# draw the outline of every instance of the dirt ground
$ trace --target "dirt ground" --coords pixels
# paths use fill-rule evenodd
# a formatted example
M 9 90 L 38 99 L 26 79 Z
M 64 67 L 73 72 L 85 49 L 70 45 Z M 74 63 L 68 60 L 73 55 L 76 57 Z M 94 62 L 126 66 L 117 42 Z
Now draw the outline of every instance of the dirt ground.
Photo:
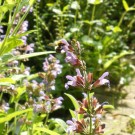
M 106 127 L 105 131 L 105 135 L 135 135 L 135 128 L 133 133 L 128 133 L 126 132 L 127 128 L 127 123 L 131 118 L 129 117 L 134 117 L 135 119 L 135 79 L 129 84 L 131 85 L 127 86 L 124 88 L 127 93 L 128 93 L 126 97 L 126 98 L 120 100 L 118 104 L 118 108 L 113 110 L 111 113 L 106 113 L 105 118 Z

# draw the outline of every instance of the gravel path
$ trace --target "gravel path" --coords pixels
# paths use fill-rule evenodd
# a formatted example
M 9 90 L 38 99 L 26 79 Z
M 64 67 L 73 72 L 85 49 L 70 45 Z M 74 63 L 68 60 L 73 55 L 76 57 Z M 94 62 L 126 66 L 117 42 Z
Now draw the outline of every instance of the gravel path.
M 134 79 L 129 86 L 125 87 L 126 92 L 128 93 L 125 99 L 123 99 L 120 101 L 119 102 L 118 108 L 113 110 L 111 114 L 110 113 L 106 113 L 105 117 L 106 127 L 106 134 L 104 135 L 135 135 L 135 130 L 134 128 L 134 133 L 130 134 L 132 133 L 126 133 L 125 130 L 126 132 L 127 122 L 128 122 L 130 118 L 129 116 L 134 116 L 135 118 L 135 79 Z

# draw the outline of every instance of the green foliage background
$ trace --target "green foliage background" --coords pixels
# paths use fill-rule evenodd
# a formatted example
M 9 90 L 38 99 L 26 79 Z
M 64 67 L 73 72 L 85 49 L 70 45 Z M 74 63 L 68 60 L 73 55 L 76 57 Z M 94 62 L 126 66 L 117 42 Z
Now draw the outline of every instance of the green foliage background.
M 134 10 L 134 4 L 135 4 L 133 0 L 127 0 L 127 2 L 120 0 L 109 1 L 107 0 L 101 1 L 95 5 L 91 3 L 91 0 L 85 0 L 85 2 L 80 0 L 75 1 L 71 0 L 63 0 L 65 1 L 57 0 L 56 1 L 50 0 L 41 0 L 40 2 L 36 2 L 34 8 L 33 17 L 28 17 L 30 24 L 30 30 L 34 27 L 37 31 L 35 35 L 29 39 L 35 40 L 36 44 L 36 51 L 40 51 L 53 49 L 49 46 L 50 42 L 55 43 L 53 42 L 59 39 L 64 38 L 70 40 L 74 39 L 80 41 L 81 45 L 83 48 L 83 59 L 86 60 L 87 66 L 89 71 L 93 72 L 95 74 L 95 78 L 105 71 L 109 71 L 111 74 L 110 76 L 111 86 L 114 87 L 118 86 L 120 88 L 127 84 L 131 81 L 133 75 L 134 67 L 132 63 L 134 58 L 133 59 L 134 51 L 134 42 L 135 44 L 134 35 L 134 28 L 133 26 L 135 21 Z M 129 9 L 125 9 L 125 2 Z M 65 72 L 70 72 L 66 67 Z M 34 20 L 34 26 L 33 23 L 33 18 Z
M 116 95 L 125 85 L 129 84 L 134 76 L 135 67 L 134 64 L 135 38 L 135 30 L 134 26 L 135 22 L 135 4 L 134 0 L 95 0 L 95 4 L 92 0 L 41 0 L 35 1 L 33 8 L 33 13 L 28 14 L 34 1 L 33 0 L 27 1 L 29 0 L 20 1 L 22 0 L 6 0 L 4 1 L 0 0 L 0 25 L 4 25 L 5 34 L 5 38 L 0 44 L 0 68 L 1 74 L 5 77 L 0 78 L 1 92 L 0 99 L 2 104 L 3 100 L 9 102 L 11 109 L 7 112 L 0 111 L 0 131 L 4 133 L 5 130 L 7 133 L 18 134 L 22 131 L 27 131 L 30 133 L 40 134 L 44 132 L 48 134 L 58 134 L 54 131 L 59 131 L 60 134 L 64 134 L 66 126 L 67 126 L 63 120 L 67 120 L 69 116 L 69 107 L 71 110 L 78 105 L 77 99 L 81 99 L 82 95 L 79 90 L 74 90 L 74 88 L 69 88 L 65 97 L 65 90 L 64 85 L 67 80 L 65 79 L 66 75 L 74 75 L 71 65 L 65 63 L 63 56 L 58 53 L 54 55 L 60 60 L 63 67 L 63 72 L 56 81 L 56 90 L 50 93 L 55 97 L 61 96 L 65 98 L 63 105 L 62 111 L 57 111 L 51 114 L 50 118 L 60 117 L 61 119 L 48 119 L 47 114 L 35 115 L 31 108 L 26 110 L 20 109 L 24 101 L 28 102 L 29 100 L 26 90 L 26 87 L 22 84 L 24 78 L 31 82 L 31 80 L 36 78 L 38 72 L 42 71 L 42 66 L 45 56 L 35 57 L 46 54 L 53 53 L 55 49 L 57 40 L 64 38 L 70 42 L 73 40 L 79 41 L 83 50 L 82 53 L 82 59 L 86 61 L 88 71 L 94 73 L 94 81 L 104 72 L 107 71 L 110 73 L 109 78 L 111 85 L 111 93 L 109 90 L 110 97 L 114 96 L 113 101 L 120 95 Z M 16 56 L 11 54 L 12 49 L 22 45 L 21 36 L 29 34 L 28 41 L 30 43 L 35 42 L 35 53 Z M 7 64 L 14 60 L 19 60 L 26 59 L 31 58 L 29 61 L 22 61 L 18 68 L 20 71 L 24 71 L 26 65 L 32 67 L 32 73 L 28 76 L 24 75 L 23 72 L 17 74 L 8 74 L 8 71 L 14 67 L 8 68 Z M 21 8 L 29 4 L 27 11 L 19 21 L 12 33 L 10 33 L 15 17 Z M 22 34 L 17 33 L 22 23 L 26 19 L 29 23 L 29 31 Z M 22 127 L 17 125 L 18 120 L 19 120 L 23 117 L 34 124 L 25 123 Z M 17 93 L 7 88 L 11 85 L 15 85 L 16 87 Z M 43 121 L 46 120 L 49 124 L 45 127 Z M 104 96 L 103 90 L 97 92 Z M 70 102 L 68 98 L 70 98 L 72 102 Z

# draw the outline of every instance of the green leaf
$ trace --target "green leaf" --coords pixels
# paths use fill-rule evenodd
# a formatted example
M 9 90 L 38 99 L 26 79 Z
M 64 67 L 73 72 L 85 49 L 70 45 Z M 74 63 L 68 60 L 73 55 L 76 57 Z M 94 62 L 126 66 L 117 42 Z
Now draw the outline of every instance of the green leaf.
M 114 32 L 115 33 L 123 31 L 122 30 L 120 27 L 116 26 L 115 27 L 110 25 L 111 26 L 107 26 L 106 29 L 107 31 L 111 31 L 110 30 Z
M 51 135 L 61 135 L 53 131 L 46 128 L 34 127 L 33 130 L 37 130 L 38 131 L 47 133 Z
M 83 43 L 83 44 L 91 46 L 93 46 L 94 42 L 89 36 L 85 35 L 81 38 L 81 39 Z
M 104 1 L 102 0 L 88 0 L 88 3 L 93 4 L 95 5 L 100 4 Z
M 15 4 L 15 0 L 6 0 L 6 3 L 11 4 Z
M 34 4 L 35 0 L 29 0 L 30 7 L 31 6 Z
M 126 0 L 122 0 L 123 5 L 126 11 L 130 10 L 129 9 L 128 2 L 127 4 Z
M 89 99 L 91 99 L 93 97 L 94 93 L 94 92 L 90 93 L 89 94 Z M 88 98 L 88 97 L 87 96 L 87 98 Z
M 5 54 L 1 57 L 0 58 L 1 58 L 3 63 L 5 63 L 14 56 L 12 55 L 14 54 L 8 53 Z
M 114 109 L 114 106 L 112 105 L 103 105 L 103 108 L 106 109 Z
M 26 87 L 25 86 L 23 87 L 18 87 L 17 90 L 17 94 L 15 98 L 17 102 L 18 101 L 21 95 L 26 91 Z
M 28 131 L 23 131 L 25 132 L 21 132 L 20 135 L 28 135 Z
M 105 63 L 104 66 L 104 70 L 106 70 L 109 66 L 120 58 L 126 55 L 133 54 L 135 53 L 132 51 L 124 51 L 119 54 L 115 56 L 110 60 Z
M 20 75 L 13 75 L 11 78 L 16 81 L 19 81 L 24 78 L 28 76 L 26 75 L 18 74 Z
M 113 30 L 114 33 L 121 32 L 122 30 L 120 27 L 116 26 L 115 26 Z
M 134 11 L 135 9 L 135 8 L 130 7 L 128 10 L 129 11 Z
M 30 30 L 23 33 L 19 34 L 16 35 L 17 38 L 21 38 L 23 36 L 30 35 L 28 34 L 38 31 L 36 30 Z
M 6 13 L 8 11 L 13 9 L 14 5 L 15 4 L 5 4 L 1 6 L 0 7 L 0 13 Z
M 1 83 L 5 82 L 3 83 L 15 84 L 15 80 L 14 80 L 10 78 L 0 78 L 0 83 L 3 82 Z
M 62 14 L 62 11 L 58 9 L 54 8 L 52 11 L 57 14 L 59 15 Z
M 67 128 L 67 124 L 65 123 L 66 122 L 61 119 L 57 118 L 52 120 L 54 121 L 60 125 L 63 129 L 65 132 Z
M 72 95 L 65 93 L 65 95 L 69 97 L 73 104 L 76 110 L 78 110 L 80 106 L 78 102 Z
M 32 111 L 34 110 L 30 108 L 30 109 L 23 110 L 14 112 L 15 113 L 8 114 L 4 117 L 0 117 L 0 123 L 3 123 L 11 120 L 11 119 L 24 113 L 26 113 L 30 111 Z
M 73 1 L 71 4 L 71 8 L 76 10 L 80 9 L 80 5 L 79 5 L 78 1 Z
M 73 110 L 69 109 L 70 113 L 72 117 L 72 118 L 76 118 L 76 114 Z
M 12 49 L 18 46 L 23 45 L 23 41 L 22 40 L 15 37 L 10 37 L 9 40 L 8 38 L 6 42 L 3 46 L 3 43 L 0 44 L 0 56 L 11 51 Z
M 7 61 L 9 62 L 15 60 L 19 60 L 33 57 L 47 54 L 54 53 L 56 52 L 54 51 L 48 51 L 44 52 L 37 52 L 29 54 L 19 55 L 20 56 L 15 56 L 12 58 Z

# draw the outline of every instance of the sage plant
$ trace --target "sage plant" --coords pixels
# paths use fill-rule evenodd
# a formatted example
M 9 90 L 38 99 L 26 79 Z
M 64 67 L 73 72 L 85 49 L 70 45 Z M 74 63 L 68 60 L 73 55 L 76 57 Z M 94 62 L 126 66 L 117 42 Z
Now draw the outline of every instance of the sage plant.
M 105 124 L 103 124 L 101 120 L 103 111 L 103 106 L 109 103 L 105 102 L 101 104 L 98 101 L 98 100 L 91 91 L 95 88 L 106 84 L 110 87 L 110 83 L 108 79 L 105 78 L 110 74 L 107 72 L 103 73 L 96 81 L 93 81 L 93 74 L 89 72 L 88 74 L 86 70 L 86 65 L 85 61 L 81 59 L 81 52 L 82 50 L 80 45 L 78 41 L 73 41 L 70 43 L 69 43 L 64 39 L 60 39 L 62 40 L 58 41 L 58 47 L 55 49 L 58 50 L 62 53 L 65 53 L 65 61 L 75 68 L 76 74 L 75 76 L 67 75 L 66 77 L 68 81 L 65 85 L 65 87 L 67 90 L 70 86 L 75 87 L 81 88 L 82 92 L 84 93 L 84 97 L 82 101 L 78 101 L 79 105 L 79 107 L 78 109 L 74 111 L 75 117 L 70 120 L 67 121 L 68 128 L 67 129 L 67 133 L 70 135 L 77 133 L 79 133 L 83 135 L 92 135 L 99 134 L 104 132 L 103 129 L 105 128 Z

